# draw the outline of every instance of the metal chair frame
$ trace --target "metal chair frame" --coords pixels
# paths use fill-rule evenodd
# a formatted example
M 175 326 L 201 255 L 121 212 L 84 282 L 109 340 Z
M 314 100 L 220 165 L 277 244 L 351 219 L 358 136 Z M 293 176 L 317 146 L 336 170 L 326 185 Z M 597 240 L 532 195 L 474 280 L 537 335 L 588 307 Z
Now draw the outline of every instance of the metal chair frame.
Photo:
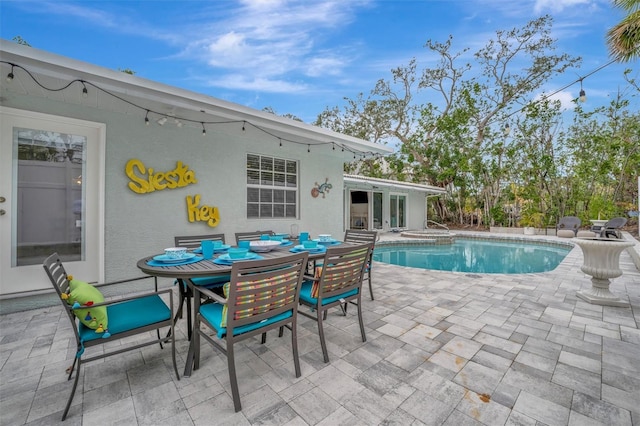
M 322 266 L 322 271 L 319 277 L 305 276 L 305 279 L 318 282 L 319 290 L 315 303 L 309 303 L 301 298 L 300 303 L 311 308 L 312 314 L 299 310 L 300 314 L 317 321 L 319 335 L 325 364 L 329 362 L 329 358 L 324 333 L 323 322 L 327 317 L 327 311 L 333 307 L 339 306 L 345 315 L 347 314 L 345 306 L 350 303 L 356 305 L 362 341 L 366 343 L 366 335 L 363 322 L 361 296 L 364 271 L 372 250 L 371 243 L 355 245 L 349 245 L 329 247 L 326 252 Z M 343 295 L 330 303 L 323 303 L 324 299 L 334 298 Z M 357 288 L 357 293 L 348 296 L 344 296 L 352 291 Z
M 227 357 L 232 397 L 236 413 L 242 409 L 236 372 L 234 344 L 276 328 L 281 330 L 285 327 L 291 330 L 291 341 L 296 378 L 301 376 L 297 342 L 297 315 L 301 285 L 308 258 L 307 251 L 280 258 L 237 262 L 232 265 L 231 279 L 227 299 L 205 288 L 196 287 L 195 291 L 218 303 L 228 305 L 226 334 L 215 339 L 209 335 L 207 330 L 200 329 L 202 323 L 215 332 L 216 328 L 200 312 L 196 313 L 194 341 L 194 371 L 199 368 L 201 336 Z M 241 327 L 267 321 L 276 316 L 291 311 L 292 315 L 288 317 L 236 335 L 235 330 Z M 255 312 L 249 316 L 240 315 L 236 318 L 236 313 L 245 311 L 252 308 Z M 268 283 L 258 288 L 254 282 Z M 217 339 L 225 339 L 225 346 Z
M 235 233 L 236 244 L 238 245 L 240 241 L 255 241 L 260 240 L 263 234 L 273 235 L 275 233 L 271 230 L 267 230 L 263 231 L 240 232 Z
M 193 296 L 192 291 L 187 284 L 182 279 L 178 279 L 180 296 L 179 307 L 175 318 L 182 318 L 184 306 L 186 306 L 187 316 L 188 340 L 191 340 L 192 334 L 192 314 L 191 297 Z M 222 232 L 218 234 L 211 234 L 187 236 L 174 236 L 174 243 L 176 247 L 185 247 L 188 249 L 195 249 L 201 246 L 201 241 L 206 240 L 220 241 L 225 245 L 225 236 Z
M 373 264 L 373 252 L 378 236 L 377 231 L 371 231 L 355 229 L 349 229 L 345 231 L 344 242 L 357 243 L 355 244 L 367 243 L 371 244 L 371 248 L 372 248 L 365 273 L 364 279 L 367 279 L 368 283 L 371 300 L 374 300 L 371 271 Z
M 155 291 L 93 304 L 92 307 L 107 306 L 126 302 L 150 296 L 168 295 L 170 315 L 166 320 L 142 326 L 126 332 L 112 334 L 110 337 L 90 340 L 85 342 L 81 341 L 78 329 L 79 323 L 73 312 L 74 308 L 66 303 L 62 298 L 62 294 L 67 292 L 69 285 L 68 275 L 58 254 L 54 253 L 44 260 L 43 267 L 59 297 L 62 305 L 72 325 L 76 341 L 77 348 L 73 363 L 68 369 L 68 381 L 72 377 L 75 369 L 75 377 L 71 392 L 62 416 L 62 422 L 66 419 L 75 394 L 82 364 L 155 344 L 159 344 L 162 350 L 162 343 L 171 342 L 173 366 L 178 381 L 180 378 L 176 363 L 174 322 L 173 317 L 173 293 L 171 289 L 157 291 L 157 282 L 154 278 Z M 83 357 L 85 348 L 106 344 L 131 336 L 148 332 L 156 330 L 157 338 L 134 344 L 124 342 L 118 349 L 110 350 L 105 348 L 104 352 L 88 357 Z M 134 279 L 130 279 L 101 284 L 100 287 L 153 278 L 154 277 L 140 277 Z M 160 337 L 160 328 L 170 327 L 170 336 Z

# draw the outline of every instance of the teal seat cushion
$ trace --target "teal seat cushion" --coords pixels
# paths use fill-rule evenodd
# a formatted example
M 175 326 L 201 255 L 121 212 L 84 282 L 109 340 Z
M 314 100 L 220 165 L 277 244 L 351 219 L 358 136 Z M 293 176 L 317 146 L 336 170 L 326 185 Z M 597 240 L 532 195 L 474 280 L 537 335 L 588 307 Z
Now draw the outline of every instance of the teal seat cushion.
M 301 290 L 300 299 L 310 304 L 315 305 L 317 304 L 317 298 L 312 297 L 311 294 L 313 283 L 313 281 L 306 281 L 302 283 Z M 358 294 L 358 289 L 354 289 L 347 292 L 334 296 L 322 299 L 322 305 L 330 304 L 340 299 L 352 296 Z
M 226 276 L 219 276 L 199 277 L 191 278 L 192 283 L 196 286 L 207 287 L 205 288 L 221 286 L 230 281 L 231 277 L 228 275 Z
M 108 332 L 113 335 L 156 323 L 167 320 L 171 318 L 171 312 L 169 308 L 158 295 L 152 295 L 143 298 L 122 302 L 107 306 L 107 314 L 109 318 Z M 80 322 L 79 329 L 79 334 L 82 342 L 84 342 L 102 338 L 104 334 L 95 332 Z
M 216 330 L 218 337 L 222 338 L 226 336 L 227 331 L 226 327 L 221 327 L 223 305 L 218 303 L 209 303 L 211 304 L 202 305 L 200 309 L 200 313 Z M 270 324 L 292 317 L 292 311 L 287 311 L 262 321 L 241 326 L 234 329 L 234 335 L 238 335 L 261 328 Z

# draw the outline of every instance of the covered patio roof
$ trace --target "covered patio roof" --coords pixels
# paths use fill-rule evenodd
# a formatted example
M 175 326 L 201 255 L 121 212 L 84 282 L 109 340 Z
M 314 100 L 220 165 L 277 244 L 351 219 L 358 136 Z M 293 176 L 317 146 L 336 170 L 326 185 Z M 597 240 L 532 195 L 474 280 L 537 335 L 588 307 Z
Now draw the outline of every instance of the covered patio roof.
M 385 155 L 392 152 L 391 148 L 315 126 L 209 96 L 156 82 L 123 72 L 102 67 L 4 40 L 0 40 L 0 65 L 2 93 L 3 97 L 21 94 L 130 115 L 138 116 L 143 123 L 147 117 L 151 124 L 164 117 L 169 121 L 178 119 L 182 125 L 214 132 L 217 126 L 229 126 L 256 127 L 265 136 L 310 146 L 326 145 L 334 148 L 337 156 L 344 150 L 344 162 L 352 160 L 354 155 Z M 14 75 L 12 79 L 4 79 L 10 74 Z
M 351 188 L 366 190 L 371 190 L 381 188 L 399 189 L 407 191 L 411 191 L 422 192 L 428 195 L 437 195 L 446 194 L 446 189 L 434 186 L 419 184 L 407 182 L 403 182 L 386 179 L 367 177 L 355 175 L 345 174 L 344 179 L 345 184 L 349 184 Z

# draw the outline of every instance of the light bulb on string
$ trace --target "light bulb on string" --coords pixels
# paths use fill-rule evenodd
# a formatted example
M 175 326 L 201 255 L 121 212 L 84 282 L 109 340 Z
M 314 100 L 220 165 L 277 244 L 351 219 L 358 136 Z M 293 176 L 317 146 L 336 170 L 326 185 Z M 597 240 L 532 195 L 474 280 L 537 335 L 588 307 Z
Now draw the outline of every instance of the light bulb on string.
M 282 139 L 279 138 L 279 147 L 282 147 Z
M 583 88 L 583 77 L 581 77 L 580 79 L 579 77 L 580 86 L 580 90 L 578 100 L 583 103 L 586 102 L 586 93 L 584 89 Z
M 201 122 L 202 128 L 202 135 L 205 136 L 206 134 L 206 128 L 205 130 L 204 122 Z
M 11 82 L 14 78 L 13 69 L 14 71 L 14 65 L 11 65 L 11 71 L 7 74 L 6 79 L 7 82 Z
M 242 130 L 244 133 L 245 129 L 245 125 L 246 121 L 243 121 Z
M 82 94 L 83 98 L 87 98 L 88 96 L 88 90 L 85 84 L 81 80 L 82 86 L 83 84 Z
M 504 127 L 503 130 L 503 134 L 505 137 L 509 135 L 510 133 L 510 126 L 508 122 L 507 122 Z
M 149 110 L 146 111 L 145 120 L 145 125 L 149 126 L 150 124 L 149 117 L 148 119 Z
M 310 145 L 308 145 L 308 148 L 307 152 L 310 153 Z

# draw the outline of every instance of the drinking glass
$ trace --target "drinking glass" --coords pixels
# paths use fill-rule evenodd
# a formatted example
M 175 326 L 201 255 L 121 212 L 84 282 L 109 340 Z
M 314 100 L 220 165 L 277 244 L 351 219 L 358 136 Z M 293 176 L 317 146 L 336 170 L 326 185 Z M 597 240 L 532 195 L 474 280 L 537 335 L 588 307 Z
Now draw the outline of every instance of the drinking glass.
M 214 249 L 214 241 L 210 240 L 203 240 L 202 242 L 201 240 L 202 251 L 204 259 L 210 259 L 213 257 Z

